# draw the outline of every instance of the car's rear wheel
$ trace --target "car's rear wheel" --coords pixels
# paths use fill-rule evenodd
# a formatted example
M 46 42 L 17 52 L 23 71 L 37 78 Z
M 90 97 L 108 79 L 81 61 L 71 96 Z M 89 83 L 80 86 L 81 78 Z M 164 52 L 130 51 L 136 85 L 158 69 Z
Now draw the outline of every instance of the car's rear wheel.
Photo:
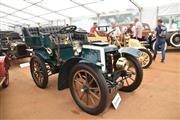
M 32 77 L 36 85 L 40 88 L 46 88 L 48 83 L 48 74 L 44 60 L 43 60 L 39 57 L 35 55 L 33 55 L 30 62 L 30 69 Z
M 128 60 L 129 66 L 126 71 L 127 72 L 127 76 L 122 77 L 123 81 L 124 81 L 123 83 L 123 87 L 118 90 L 126 92 L 131 92 L 137 89 L 140 85 L 142 81 L 143 77 L 143 71 L 141 66 L 139 62 L 134 56 L 128 55 L 127 54 L 123 56 Z
M 97 67 L 92 64 L 84 63 L 80 63 L 76 65 L 75 65 L 71 72 L 70 77 L 70 81 L 69 85 L 72 96 L 77 105 L 84 111 L 90 114 L 96 115 L 104 111 L 108 104 L 108 88 L 107 88 L 105 80 L 102 74 L 97 68 Z

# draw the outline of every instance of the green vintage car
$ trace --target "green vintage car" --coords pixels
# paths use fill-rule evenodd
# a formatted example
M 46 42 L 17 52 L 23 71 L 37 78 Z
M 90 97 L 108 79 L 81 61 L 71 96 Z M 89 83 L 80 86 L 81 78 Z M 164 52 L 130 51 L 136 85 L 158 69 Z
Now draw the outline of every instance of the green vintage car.
M 30 69 L 32 77 L 36 85 L 40 88 L 46 88 L 48 84 L 48 76 L 53 75 L 51 74 L 59 73 L 58 82 L 58 89 L 61 90 L 66 88 L 70 88 L 71 94 L 74 100 L 79 107 L 87 113 L 95 115 L 100 113 L 104 111 L 107 106 L 109 102 L 109 93 L 111 89 L 114 89 L 122 91 L 129 92 L 133 91 L 140 86 L 143 76 L 143 72 L 141 66 L 135 56 L 140 55 L 139 51 L 135 51 L 134 49 L 118 49 L 116 46 L 101 42 L 88 42 L 86 33 L 76 31 L 76 26 L 71 26 L 63 27 L 51 26 L 53 27 L 37 28 L 23 28 L 22 30 L 26 43 L 29 47 L 33 49 L 33 54 L 30 61 Z

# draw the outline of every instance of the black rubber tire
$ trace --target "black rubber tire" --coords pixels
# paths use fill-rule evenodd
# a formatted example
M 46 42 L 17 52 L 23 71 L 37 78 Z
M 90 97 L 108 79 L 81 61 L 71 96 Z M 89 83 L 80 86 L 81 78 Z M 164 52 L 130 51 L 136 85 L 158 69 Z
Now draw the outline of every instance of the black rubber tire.
M 9 85 L 9 72 L 6 76 L 6 80 L 3 82 L 2 86 L 3 88 L 7 88 Z
M 151 49 L 149 49 L 150 55 L 151 53 L 152 59 L 154 56 L 154 51 Z
M 129 86 L 125 86 L 119 89 L 121 91 L 127 92 L 131 92 L 137 89 L 140 85 L 142 81 L 143 77 L 143 70 L 138 60 L 133 56 L 128 54 L 124 54 L 124 56 L 127 60 L 132 62 L 134 64 L 136 72 L 136 77 L 134 82 Z
M 141 51 L 147 53 L 149 57 L 149 61 L 147 65 L 146 66 L 142 66 L 143 69 L 145 69 L 149 67 L 152 63 L 152 58 L 153 60 L 152 56 L 153 57 L 151 53 L 149 53 L 151 52 L 146 49 L 138 49 Z
M 108 98 L 109 94 L 105 79 L 101 72 L 98 69 L 95 65 L 88 63 L 78 63 L 78 64 L 74 66 L 72 70 L 70 75 L 70 79 L 68 80 L 70 80 L 69 85 L 71 93 L 72 96 L 77 105 L 84 111 L 90 114 L 95 115 L 99 114 L 105 110 L 108 104 Z M 73 77 L 76 72 L 80 70 L 84 70 L 82 69 L 86 70 L 92 74 L 97 81 L 99 85 L 101 93 L 102 97 L 101 95 L 100 101 L 97 107 L 93 108 L 89 108 L 82 104 L 77 96 L 77 94 L 75 92 L 73 88 Z
M 169 41 L 171 45 L 172 46 L 178 48 L 180 47 L 180 44 L 177 45 L 177 43 L 174 43 L 174 40 L 179 38 L 180 41 L 180 32 L 175 32 L 177 33 L 172 34 L 169 40 Z
M 36 85 L 40 88 L 45 89 L 47 87 L 48 83 L 48 74 L 44 60 L 43 60 L 39 57 L 35 55 L 33 55 L 30 61 L 30 69 L 32 77 Z M 33 69 L 32 62 L 34 61 L 38 62 L 38 63 L 41 67 L 42 72 L 43 76 L 43 80 L 41 84 L 40 84 L 37 82 L 35 77 L 33 73 Z

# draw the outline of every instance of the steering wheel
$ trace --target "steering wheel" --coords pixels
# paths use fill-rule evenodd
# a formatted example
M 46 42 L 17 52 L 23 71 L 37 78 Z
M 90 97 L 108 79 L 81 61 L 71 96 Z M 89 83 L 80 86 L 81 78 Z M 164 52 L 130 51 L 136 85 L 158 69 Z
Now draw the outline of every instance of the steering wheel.
M 63 27 L 59 32 L 59 33 L 64 34 L 70 33 L 76 30 L 77 28 L 77 27 L 73 25 L 69 25 L 71 26 Z

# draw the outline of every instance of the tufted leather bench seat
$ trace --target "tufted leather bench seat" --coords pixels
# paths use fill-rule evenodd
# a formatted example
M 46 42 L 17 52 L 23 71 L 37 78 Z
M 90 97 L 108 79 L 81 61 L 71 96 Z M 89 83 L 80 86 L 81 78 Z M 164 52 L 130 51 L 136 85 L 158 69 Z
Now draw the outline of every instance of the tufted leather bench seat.
M 63 27 L 61 26 L 53 26 L 49 27 L 37 27 L 23 28 L 22 31 L 25 38 L 26 42 L 27 45 L 33 48 L 42 47 L 42 46 L 52 48 L 52 49 L 56 47 L 56 44 L 55 46 L 53 41 L 52 43 L 52 40 L 48 37 L 50 36 L 46 36 L 46 34 L 52 33 L 56 33 Z M 63 39 L 65 38 L 65 35 L 59 34 L 58 35 L 59 37 Z M 41 37 L 41 33 L 44 34 L 45 34 L 44 38 Z
M 31 27 L 26 29 L 29 31 L 30 36 L 33 36 L 31 37 L 35 36 L 39 36 L 41 31 L 41 33 L 57 33 L 59 31 L 61 31 L 59 30 L 63 27 L 61 26 L 53 26 L 49 27 L 38 27 L 40 28 L 36 27 Z

